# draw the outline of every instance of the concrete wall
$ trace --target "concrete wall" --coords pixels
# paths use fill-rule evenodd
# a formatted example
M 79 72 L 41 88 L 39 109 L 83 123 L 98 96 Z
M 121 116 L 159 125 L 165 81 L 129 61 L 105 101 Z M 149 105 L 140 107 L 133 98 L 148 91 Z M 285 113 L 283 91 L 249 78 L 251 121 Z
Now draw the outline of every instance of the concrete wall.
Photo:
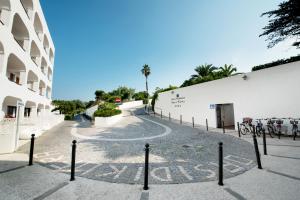
M 167 116 L 170 111 L 172 118 L 179 119 L 181 114 L 183 117 L 183 121 L 191 122 L 193 115 L 197 124 L 205 125 L 205 119 L 208 119 L 209 126 L 216 127 L 216 112 L 213 104 L 228 104 L 233 103 L 235 122 L 241 122 L 243 117 L 261 118 L 276 117 L 300 117 L 300 102 L 299 104 L 300 94 L 299 90 L 300 82 L 300 61 L 291 63 L 279 66 L 248 73 L 246 74 L 247 78 L 245 81 L 242 77 L 244 75 L 238 75 L 222 79 L 165 92 L 160 94 L 156 103 L 156 112 L 163 111 L 163 114 Z
M 137 101 L 134 101 L 122 103 L 123 104 L 119 106 L 119 109 L 122 109 L 120 110 L 125 109 L 134 108 L 140 106 L 144 105 L 143 104 L 143 101 L 141 100 Z

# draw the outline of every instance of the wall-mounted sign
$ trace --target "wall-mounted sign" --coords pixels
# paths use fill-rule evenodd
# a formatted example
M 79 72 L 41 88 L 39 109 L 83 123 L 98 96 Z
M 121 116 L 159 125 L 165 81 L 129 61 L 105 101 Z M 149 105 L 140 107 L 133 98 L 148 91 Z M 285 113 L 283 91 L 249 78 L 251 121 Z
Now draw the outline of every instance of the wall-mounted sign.
M 183 103 L 184 105 L 185 102 L 185 97 L 180 97 L 180 95 L 178 94 L 176 94 L 176 98 L 171 98 L 171 102 L 174 106 L 175 107 L 181 107 Z
M 215 109 L 216 105 L 214 104 L 210 104 L 209 107 L 211 109 Z

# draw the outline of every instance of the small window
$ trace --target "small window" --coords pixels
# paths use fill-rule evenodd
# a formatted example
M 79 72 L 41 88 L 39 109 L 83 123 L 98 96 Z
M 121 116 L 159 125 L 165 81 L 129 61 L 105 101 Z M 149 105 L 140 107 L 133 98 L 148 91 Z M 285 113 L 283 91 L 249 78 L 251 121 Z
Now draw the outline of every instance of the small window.
M 7 106 L 7 111 L 6 118 L 15 118 L 16 117 L 16 113 L 17 107 L 15 106 Z

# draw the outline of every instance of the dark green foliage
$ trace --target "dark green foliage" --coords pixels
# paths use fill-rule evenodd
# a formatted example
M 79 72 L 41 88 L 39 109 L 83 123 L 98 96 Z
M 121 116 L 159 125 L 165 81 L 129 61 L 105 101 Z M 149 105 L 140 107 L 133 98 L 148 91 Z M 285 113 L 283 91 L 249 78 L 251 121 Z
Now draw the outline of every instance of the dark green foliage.
M 153 96 L 152 95 L 151 107 L 152 105 L 152 109 L 154 112 L 155 104 L 156 100 L 158 99 L 158 95 L 159 93 L 168 91 L 178 88 L 177 86 L 168 85 L 170 86 L 167 88 L 156 88 L 156 90 Z
M 98 110 L 105 109 L 115 109 L 117 107 L 115 103 L 112 103 L 106 102 L 104 103 L 103 103 L 98 106 Z
M 94 116 L 95 117 L 110 117 L 116 115 L 121 114 L 121 110 L 115 109 L 102 109 L 95 111 Z
M 105 91 L 101 90 L 96 90 L 95 93 L 95 97 L 96 101 L 103 100 L 105 93 Z
M 143 104 L 147 104 L 148 102 L 148 93 L 145 91 L 141 91 L 143 92 L 138 92 L 133 95 L 133 98 L 136 100 L 143 100 Z
M 52 112 L 58 110 L 59 110 L 61 114 L 63 114 L 73 116 L 76 114 L 78 114 L 84 111 L 86 107 L 85 103 L 79 100 L 69 100 L 71 101 L 63 100 L 53 100 L 52 103 L 55 107 L 52 111 Z
M 196 70 L 197 74 L 192 75 L 190 79 L 184 81 L 182 85 L 179 87 L 184 87 L 192 85 L 206 82 L 219 79 L 226 77 L 228 77 L 236 74 L 237 73 L 233 73 L 237 71 L 237 69 L 231 65 L 227 65 L 226 63 L 223 67 L 218 67 L 220 68 L 215 67 L 211 64 L 204 64 L 206 65 L 202 65 L 195 68 L 195 72 Z
M 135 89 L 126 87 L 124 86 L 119 86 L 118 88 L 108 93 L 110 97 L 107 98 L 111 100 L 112 95 L 113 96 L 115 97 L 119 97 L 123 100 L 121 101 L 131 100 L 131 99 L 135 92 Z
M 298 48 L 300 47 L 299 35 L 300 37 L 300 1 L 298 0 L 289 0 L 283 2 L 279 4 L 279 8 L 278 9 L 263 13 L 262 16 L 268 15 L 267 16 L 272 19 L 269 20 L 269 24 L 263 28 L 264 32 L 259 36 L 267 36 L 267 40 L 269 40 L 268 48 L 272 47 L 278 43 L 288 38 L 294 38 L 295 42 L 292 45 Z
M 274 67 L 280 65 L 289 63 L 293 62 L 300 61 L 300 55 L 292 57 L 291 57 L 287 59 L 282 59 L 269 63 L 261 65 L 255 66 L 252 68 L 252 71 L 255 71 L 267 68 Z
M 65 115 L 64 120 L 73 120 L 74 116 L 75 115 L 71 115 L 67 114 L 69 115 Z

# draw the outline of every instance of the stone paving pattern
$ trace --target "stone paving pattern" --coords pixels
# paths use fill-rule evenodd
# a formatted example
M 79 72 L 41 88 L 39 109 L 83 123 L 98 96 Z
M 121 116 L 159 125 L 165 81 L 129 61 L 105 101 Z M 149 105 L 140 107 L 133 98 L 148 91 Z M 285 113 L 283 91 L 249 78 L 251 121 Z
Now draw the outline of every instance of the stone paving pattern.
M 66 173 L 70 172 L 71 142 L 74 138 L 78 140 L 77 151 L 77 156 L 76 175 L 91 179 L 100 180 L 109 182 L 133 184 L 143 184 L 144 162 L 144 146 L 146 142 L 150 144 L 150 169 L 149 184 L 174 184 L 195 182 L 212 181 L 217 179 L 218 147 L 218 142 L 223 142 L 224 150 L 224 177 L 227 178 L 241 174 L 255 166 L 255 159 L 254 150 L 252 144 L 232 136 L 218 133 L 213 133 L 160 119 L 156 117 L 145 115 L 142 108 L 124 116 L 124 118 L 116 127 L 103 130 L 99 130 L 86 121 L 82 121 L 81 116 L 76 120 L 79 122 L 78 133 L 82 135 L 92 135 L 101 138 L 113 138 L 117 139 L 130 138 L 140 138 L 162 134 L 165 130 L 163 127 L 143 119 L 144 118 L 163 124 L 173 130 L 169 135 L 149 140 L 127 141 L 105 141 L 90 139 L 82 139 L 76 138 L 70 134 L 70 130 L 73 126 L 75 122 L 67 122 L 37 139 L 35 147 L 35 157 L 42 165 L 55 170 Z M 29 146 L 25 145 L 20 150 L 20 152 L 28 152 Z

